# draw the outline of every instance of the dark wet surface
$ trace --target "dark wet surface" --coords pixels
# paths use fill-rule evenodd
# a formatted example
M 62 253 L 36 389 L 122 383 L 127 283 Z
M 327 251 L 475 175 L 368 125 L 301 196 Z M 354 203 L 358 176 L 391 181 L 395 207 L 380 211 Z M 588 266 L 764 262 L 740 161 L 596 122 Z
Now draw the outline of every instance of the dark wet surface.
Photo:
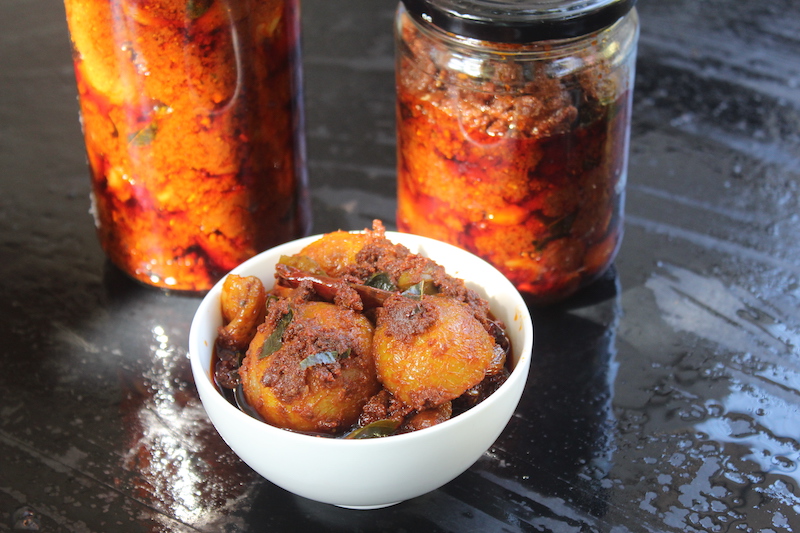
M 553 309 L 535 312 L 536 350 L 531 377 L 517 413 L 499 440 L 469 471 L 437 491 L 381 511 L 348 511 L 298 498 L 259 478 L 233 455 L 211 427 L 194 390 L 187 358 L 188 324 L 200 300 L 141 288 L 105 264 L 88 211 L 89 189 L 63 8 L 42 0 L 4 0 L 0 5 L 0 272 L 0 531 L 339 531 L 749 531 L 800 532 L 800 83 L 800 4 L 792 0 L 639 0 L 642 23 L 629 178 L 625 241 L 613 271 L 583 294 Z M 375 216 L 391 223 L 394 211 L 393 2 L 304 0 L 309 155 L 316 232 L 366 227 Z

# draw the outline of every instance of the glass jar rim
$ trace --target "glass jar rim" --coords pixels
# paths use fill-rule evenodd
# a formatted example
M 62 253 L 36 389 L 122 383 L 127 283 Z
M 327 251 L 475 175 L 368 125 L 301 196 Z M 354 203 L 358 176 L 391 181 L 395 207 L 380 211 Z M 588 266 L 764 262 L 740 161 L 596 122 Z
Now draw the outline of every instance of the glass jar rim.
M 416 18 L 432 24 L 447 32 L 464 37 L 486 41 L 508 43 L 529 43 L 539 41 L 567 39 L 588 35 L 610 26 L 628 13 L 636 5 L 636 0 L 401 0 L 408 12 Z

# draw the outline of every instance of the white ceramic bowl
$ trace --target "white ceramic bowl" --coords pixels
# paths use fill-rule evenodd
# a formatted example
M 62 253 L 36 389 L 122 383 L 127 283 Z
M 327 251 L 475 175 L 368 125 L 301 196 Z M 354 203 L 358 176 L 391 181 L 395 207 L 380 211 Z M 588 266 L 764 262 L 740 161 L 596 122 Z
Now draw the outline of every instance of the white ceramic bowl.
M 414 235 L 386 232 L 392 242 L 404 244 L 413 252 L 430 257 L 443 266 L 449 274 L 463 279 L 489 302 L 494 315 L 505 323 L 512 343 L 514 367 L 508 380 L 486 400 L 464 413 L 436 426 L 407 434 L 364 440 L 349 440 L 315 437 L 291 432 L 268 425 L 245 414 L 229 403 L 216 389 L 211 376 L 212 350 L 221 321 L 220 304 L 221 281 L 202 300 L 191 325 L 189 343 L 191 365 L 198 393 L 210 419 L 221 436 L 241 459 L 262 476 L 288 491 L 313 500 L 350 508 L 376 508 L 386 506 L 424 494 L 445 484 L 469 468 L 494 442 L 504 429 L 517 406 L 527 379 L 533 347 L 533 327 L 528 309 L 519 293 L 501 273 L 481 259 L 454 246 Z M 289 242 L 257 255 L 231 272 L 241 275 L 256 275 L 270 288 L 274 282 L 274 266 L 282 255 L 291 255 L 322 236 L 318 235 Z

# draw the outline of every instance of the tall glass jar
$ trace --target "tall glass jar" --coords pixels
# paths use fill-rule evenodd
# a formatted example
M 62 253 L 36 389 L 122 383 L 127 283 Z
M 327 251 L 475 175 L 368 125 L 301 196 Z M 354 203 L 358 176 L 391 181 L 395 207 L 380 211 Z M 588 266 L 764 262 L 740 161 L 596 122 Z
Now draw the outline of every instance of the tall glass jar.
M 259 251 L 307 233 L 311 226 L 304 158 L 299 32 L 299 0 L 64 0 L 71 38 L 84 136 L 92 180 L 93 211 L 101 245 L 112 262 L 136 280 L 162 288 L 190 291 L 205 291 L 226 272 Z
M 488 260 L 504 273 L 532 303 L 548 303 L 563 299 L 600 276 L 611 265 L 620 245 L 630 130 L 630 116 L 639 25 L 633 0 L 542 0 L 522 3 L 508 0 L 403 0 L 398 7 L 396 22 L 397 61 L 398 229 L 454 243 Z

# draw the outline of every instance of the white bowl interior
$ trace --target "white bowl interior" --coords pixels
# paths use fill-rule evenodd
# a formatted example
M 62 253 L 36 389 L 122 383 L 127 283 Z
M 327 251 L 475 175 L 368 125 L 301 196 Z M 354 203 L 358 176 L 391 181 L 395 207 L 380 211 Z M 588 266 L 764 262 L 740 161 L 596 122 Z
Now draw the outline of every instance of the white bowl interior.
M 198 393 L 215 428 L 237 455 L 259 474 L 285 489 L 307 498 L 344 507 L 357 508 L 381 507 L 424 494 L 448 482 L 470 467 L 497 439 L 515 410 L 527 378 L 533 346 L 533 328 L 529 312 L 522 298 L 510 282 L 488 263 L 459 248 L 423 237 L 393 232 L 385 232 L 392 242 L 404 244 L 413 252 L 431 257 L 445 268 L 449 274 L 463 279 L 488 301 L 495 316 L 505 323 L 512 345 L 513 370 L 508 380 L 490 397 L 466 412 L 442 424 L 412 433 L 376 439 L 352 440 L 313 437 L 276 428 L 250 417 L 229 403 L 216 389 L 210 370 L 217 329 L 221 324 L 220 301 L 221 282 L 212 288 L 202 301 L 192 322 L 189 341 L 191 365 Z M 316 235 L 278 246 L 246 261 L 231 272 L 241 275 L 256 275 L 270 288 L 274 282 L 274 267 L 281 255 L 292 255 L 322 235 Z

